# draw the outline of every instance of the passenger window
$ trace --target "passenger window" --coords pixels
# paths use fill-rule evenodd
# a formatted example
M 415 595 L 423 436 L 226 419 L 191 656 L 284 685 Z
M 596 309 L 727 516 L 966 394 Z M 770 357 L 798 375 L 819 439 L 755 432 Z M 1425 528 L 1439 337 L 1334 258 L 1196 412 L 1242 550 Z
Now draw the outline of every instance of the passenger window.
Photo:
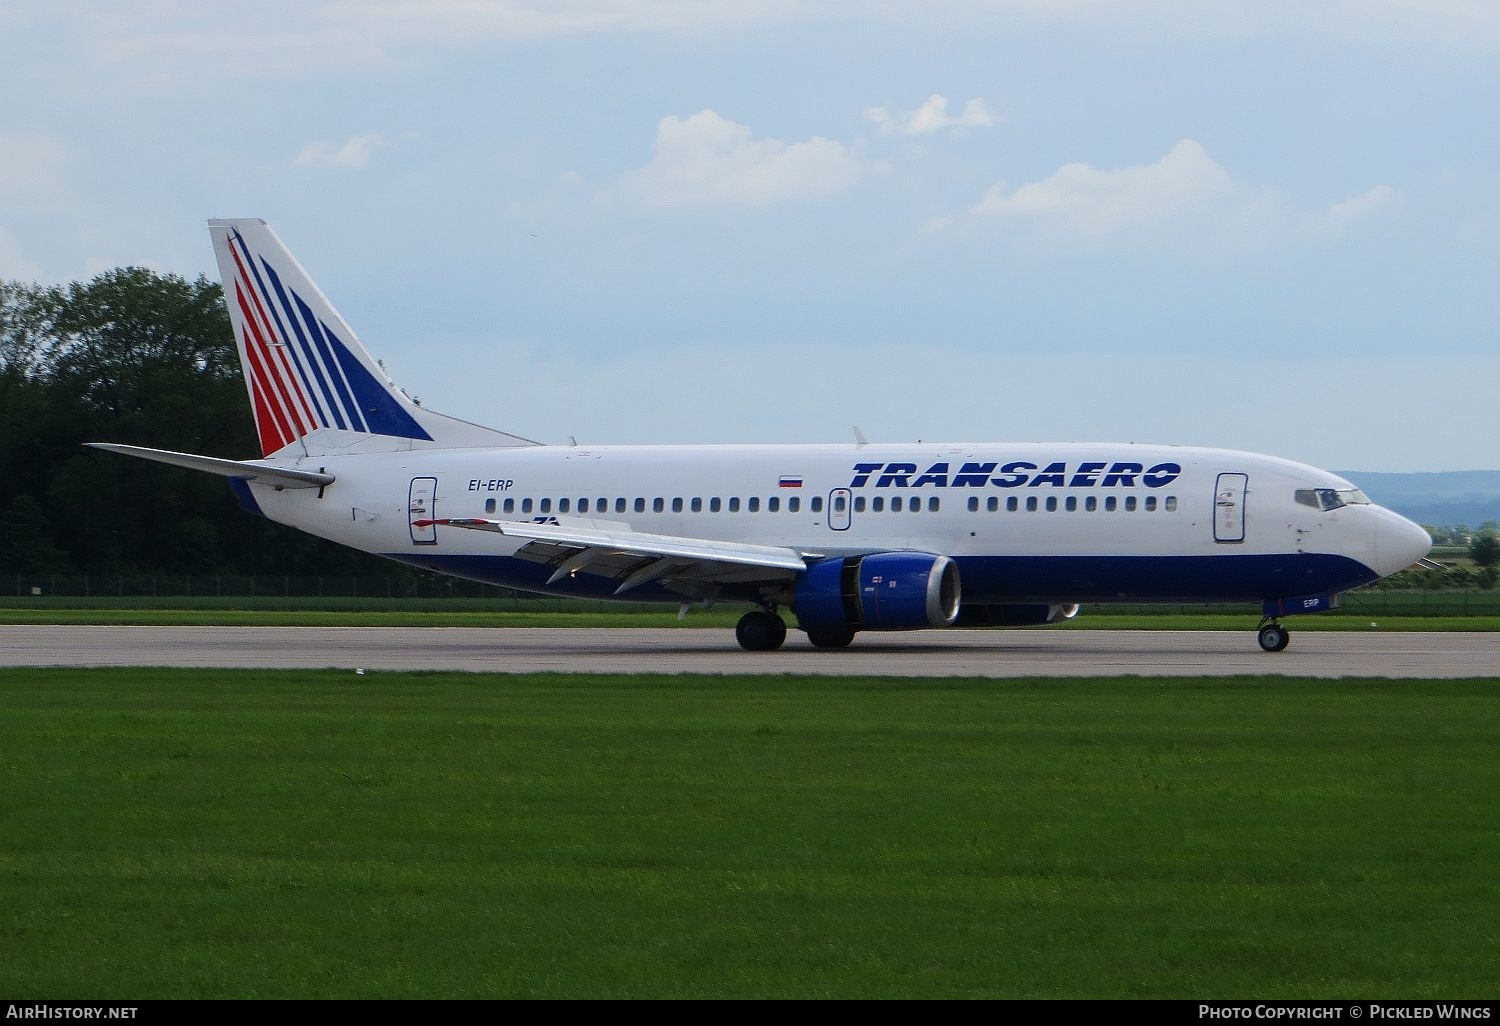
M 977 512 L 979 509 L 979 498 L 976 496 L 972 496 L 968 498 L 967 506 L 969 512 Z
M 986 507 L 988 512 L 997 512 L 999 508 L 999 500 L 997 496 L 992 496 L 987 499 Z
M 779 512 L 779 508 L 780 502 L 779 497 L 770 497 L 767 502 L 767 508 L 768 512 Z
M 1068 496 L 1065 500 L 1065 509 L 1070 512 L 1073 512 L 1077 510 L 1077 498 L 1074 496 Z
M 1127 496 L 1125 500 L 1125 510 L 1128 512 L 1132 512 L 1136 510 L 1137 504 L 1136 496 Z
M 1036 496 L 1028 496 L 1026 502 L 1026 508 L 1028 512 L 1035 512 L 1038 508 L 1038 501 Z
M 737 497 L 731 497 L 728 501 L 728 511 L 732 513 L 737 513 L 740 509 L 740 499 Z
M 815 513 L 822 512 L 823 500 L 821 496 L 816 496 L 811 500 L 810 507 L 811 511 Z
M 871 510 L 874 512 L 883 512 L 884 508 L 884 498 L 879 496 L 871 498 Z
M 853 508 L 854 512 L 858 512 L 863 513 L 866 508 L 866 498 L 863 496 L 858 496 L 854 499 Z M 882 500 L 879 498 L 872 499 L 871 508 L 876 512 L 880 511 L 880 504 Z
M 901 512 L 903 509 L 903 498 L 898 496 L 891 498 L 890 505 L 890 510 L 893 512 Z
M 760 506 L 760 501 L 759 497 L 750 497 L 747 502 L 747 511 L 752 513 L 759 512 Z
M 493 497 L 486 500 L 484 508 L 486 513 L 492 513 L 496 512 L 497 503 Z
M 515 500 L 512 498 L 508 498 L 504 500 L 503 511 L 508 514 L 514 513 L 515 508 Z
M 540 500 L 539 507 L 539 512 L 543 514 L 551 513 L 551 502 L 550 498 L 544 498 Z
M 533 500 L 530 498 L 525 498 L 522 503 L 522 512 L 526 514 L 531 514 L 533 507 Z
M 938 512 L 940 508 L 940 500 L 936 497 L 929 497 L 928 504 L 928 512 Z
M 1107 496 L 1105 500 L 1105 512 L 1114 512 L 1117 508 L 1117 498 L 1114 496 Z
M 788 511 L 792 513 L 800 512 L 800 497 L 791 497 L 788 501 Z
M 703 500 L 699 497 L 694 497 L 691 501 L 690 508 L 693 513 L 701 513 L 703 509 Z
M 634 511 L 637 513 L 644 513 L 646 508 L 644 497 L 637 497 L 634 501 Z
M 1007 498 L 1007 512 L 1016 512 L 1019 508 L 1019 501 L 1017 497 L 1013 496 Z
M 1090 512 L 1097 511 L 1098 501 L 1096 496 L 1088 496 L 1085 500 L 1085 511 Z
M 570 512 L 570 500 L 567 498 L 563 498 L 559 500 L 558 507 L 558 513 L 566 513 Z
M 1157 500 L 1155 496 L 1148 496 L 1145 500 L 1145 510 L 1149 512 L 1155 511 L 1157 507 Z
M 652 507 L 653 512 L 657 513 L 661 513 L 665 511 L 665 503 L 662 497 L 653 498 Z
M 722 506 L 721 499 L 718 497 L 714 497 L 710 499 L 709 508 L 711 513 L 720 513 Z
M 615 512 L 621 514 L 625 513 L 627 510 L 627 500 L 622 497 L 617 497 L 615 501 Z
M 684 508 L 683 499 L 679 497 L 675 497 L 672 501 L 672 511 L 675 513 L 681 513 Z
M 1054 512 L 1057 510 L 1058 506 L 1057 498 L 1054 496 L 1049 496 L 1046 500 L 1046 510 L 1049 512 Z
M 1175 512 L 1177 509 L 1177 498 L 1174 496 L 1168 496 L 1165 500 L 1165 512 Z

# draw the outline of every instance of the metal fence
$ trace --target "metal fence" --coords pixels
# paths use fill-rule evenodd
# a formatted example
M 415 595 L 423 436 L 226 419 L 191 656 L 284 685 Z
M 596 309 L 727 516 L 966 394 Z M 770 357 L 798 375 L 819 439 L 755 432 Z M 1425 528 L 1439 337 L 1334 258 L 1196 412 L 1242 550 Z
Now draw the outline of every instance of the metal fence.
M 276 598 L 350 600 L 360 608 L 372 603 L 394 608 L 434 600 L 481 602 L 487 608 L 577 608 L 578 600 L 545 598 L 501 587 L 435 575 L 378 576 L 88 575 L 6 574 L 0 577 L 0 599 L 10 606 L 84 599 L 154 599 L 194 605 L 213 605 L 217 599 L 248 599 L 260 604 Z M 1392 590 L 1358 590 L 1342 596 L 1341 614 L 1366 616 L 1500 616 L 1500 590 Z M 1167 604 L 1088 604 L 1090 610 L 1100 612 L 1247 614 L 1259 611 L 1256 603 L 1171 603 Z M 620 604 L 596 601 L 587 605 L 619 609 Z
M 348 576 L 243 576 L 221 575 L 197 576 L 161 575 L 65 575 L 13 574 L 0 579 L 0 587 L 17 597 L 285 597 L 401 598 L 490 598 L 518 596 L 513 590 L 459 579 L 427 575 L 370 577 Z

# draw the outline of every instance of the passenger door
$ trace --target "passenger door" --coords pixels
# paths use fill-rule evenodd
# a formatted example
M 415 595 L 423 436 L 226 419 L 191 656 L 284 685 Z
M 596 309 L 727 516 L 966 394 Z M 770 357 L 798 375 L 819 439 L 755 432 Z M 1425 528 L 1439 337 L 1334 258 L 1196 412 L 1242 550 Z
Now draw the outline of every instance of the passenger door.
M 408 506 L 410 531 L 413 544 L 420 545 L 431 545 L 437 543 L 435 525 L 429 524 L 418 526 L 418 521 L 431 520 L 435 518 L 435 506 L 437 479 L 432 477 L 418 477 L 410 481 Z
M 1217 543 L 1241 543 L 1245 540 L 1246 520 L 1245 499 L 1247 490 L 1248 476 L 1242 473 L 1220 473 L 1217 478 L 1214 507 L 1214 538 Z

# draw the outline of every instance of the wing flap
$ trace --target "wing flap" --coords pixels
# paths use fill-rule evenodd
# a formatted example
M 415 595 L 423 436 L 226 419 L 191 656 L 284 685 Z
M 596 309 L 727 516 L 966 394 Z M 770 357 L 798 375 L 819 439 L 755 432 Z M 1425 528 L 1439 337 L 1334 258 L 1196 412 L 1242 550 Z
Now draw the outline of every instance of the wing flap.
M 727 588 L 737 590 L 786 585 L 821 556 L 789 548 L 557 524 L 538 524 L 475 518 L 452 518 L 416 522 L 415 526 L 445 526 L 496 533 L 526 541 L 514 556 L 554 567 L 549 584 L 580 573 L 613 579 L 618 585 L 614 593 L 620 595 L 652 582 L 679 593 L 705 600 Z
M 610 531 L 561 525 L 525 523 L 477 518 L 451 518 L 417 522 L 414 526 L 449 526 L 497 533 L 508 537 L 523 538 L 550 548 L 549 561 L 561 550 L 573 555 L 588 550 L 604 560 L 613 555 L 660 558 L 665 557 L 710 563 L 798 572 L 806 569 L 808 559 L 820 558 L 816 554 L 800 552 L 788 547 L 768 546 L 625 531 Z M 578 569 L 591 571 L 596 563 L 591 560 L 586 567 L 581 562 Z

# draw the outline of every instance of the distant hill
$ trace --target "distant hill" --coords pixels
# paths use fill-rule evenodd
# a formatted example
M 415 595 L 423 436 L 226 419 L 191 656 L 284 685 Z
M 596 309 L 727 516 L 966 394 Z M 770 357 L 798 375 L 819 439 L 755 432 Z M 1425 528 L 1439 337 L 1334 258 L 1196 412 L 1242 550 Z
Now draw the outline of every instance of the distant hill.
M 1374 502 L 1386 506 L 1419 523 L 1437 526 L 1465 525 L 1473 528 L 1489 520 L 1500 521 L 1500 470 L 1467 471 L 1423 473 L 1391 473 L 1352 471 L 1337 472 L 1364 490 Z

